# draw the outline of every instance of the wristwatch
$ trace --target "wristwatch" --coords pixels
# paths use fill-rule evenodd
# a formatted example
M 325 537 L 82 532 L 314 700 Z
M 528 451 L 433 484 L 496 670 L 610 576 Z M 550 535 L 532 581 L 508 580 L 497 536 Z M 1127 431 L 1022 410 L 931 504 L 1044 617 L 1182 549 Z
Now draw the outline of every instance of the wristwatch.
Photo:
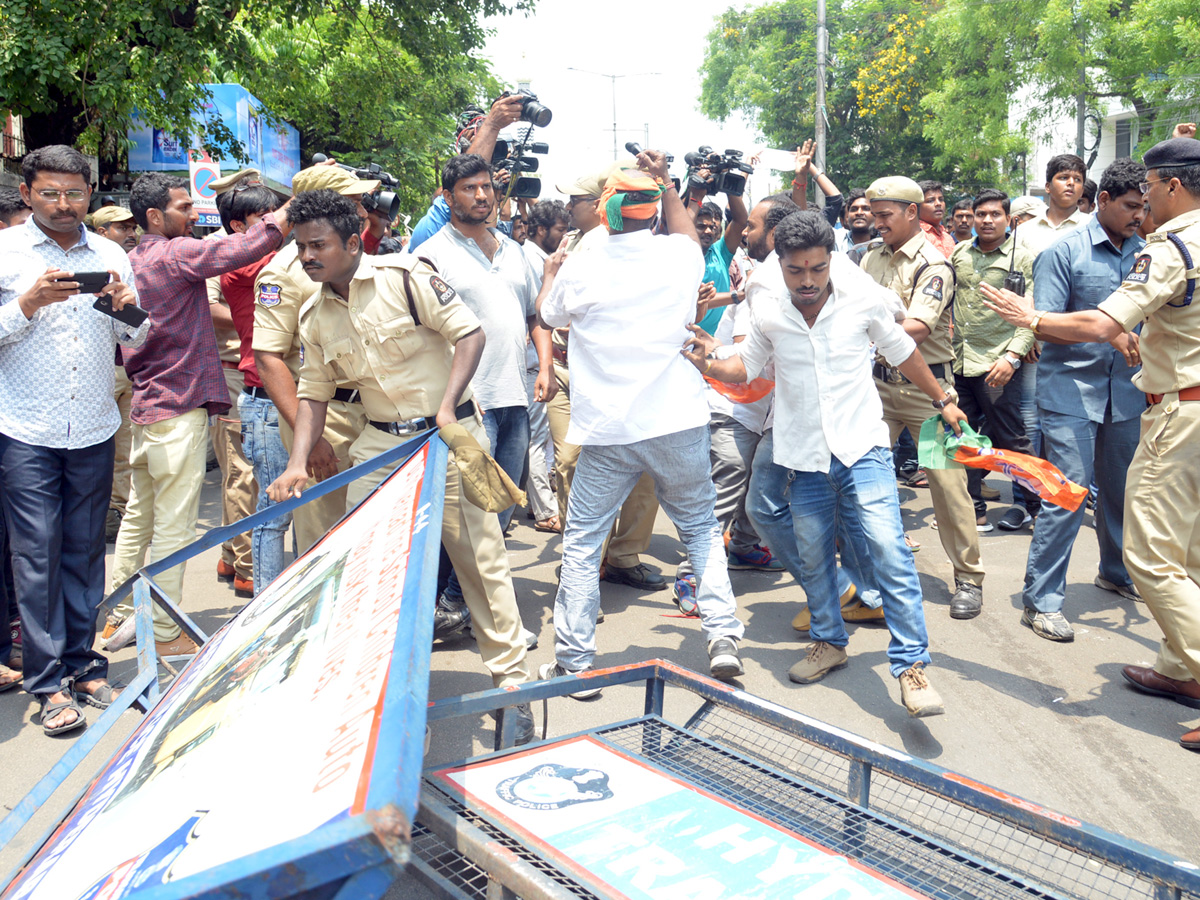
M 1022 362 L 1021 358 L 1009 353 L 1005 353 L 1005 358 L 1010 364 L 1014 371 L 1014 372 L 1020 369 Z
M 948 391 L 941 400 L 931 401 L 933 408 L 940 411 L 952 402 L 952 396 Z
M 731 303 L 736 305 L 740 300 L 739 291 L 736 289 L 732 289 L 730 293 L 731 299 Z

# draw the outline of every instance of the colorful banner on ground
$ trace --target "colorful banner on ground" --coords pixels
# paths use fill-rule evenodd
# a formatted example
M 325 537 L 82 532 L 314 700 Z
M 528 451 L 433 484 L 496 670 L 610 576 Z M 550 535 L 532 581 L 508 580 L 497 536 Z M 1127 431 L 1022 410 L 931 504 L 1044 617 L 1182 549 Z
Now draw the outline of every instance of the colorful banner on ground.
M 114 900 L 258 853 L 364 811 L 389 678 L 420 680 L 407 690 L 416 695 L 428 681 L 411 634 L 397 635 L 401 605 L 427 601 L 431 620 L 434 584 L 425 579 L 419 591 L 403 592 L 409 564 L 418 572 L 429 542 L 440 541 L 440 507 L 431 509 L 431 486 L 445 481 L 431 459 L 445 460 L 428 442 L 380 488 L 214 635 L 99 776 L 72 812 L 4 893 L 3 899 Z M 398 782 L 395 758 L 385 761 L 387 780 Z M 417 766 L 411 775 L 415 807 Z M 399 668 L 390 672 L 394 651 Z
M 258 169 L 269 186 L 284 193 L 290 193 L 292 177 L 301 169 L 299 132 L 287 122 L 269 122 L 260 101 L 239 84 L 207 84 L 211 97 L 206 101 L 202 112 L 195 117 L 198 124 L 221 122 L 238 138 L 248 159 L 244 165 Z M 194 134 L 175 136 L 155 127 L 135 113 L 133 124 L 127 135 L 132 144 L 129 153 L 129 171 L 134 172 L 159 171 L 187 175 L 189 171 L 189 149 L 201 145 Z M 243 163 L 228 159 L 218 160 L 223 170 L 232 171 L 242 167 Z
M 591 737 L 586 736 L 435 773 L 450 791 L 586 884 L 590 882 L 608 895 L 640 900 L 684 898 L 691 900 L 792 900 L 826 898 L 845 900 L 907 900 L 922 896 L 864 866 Z

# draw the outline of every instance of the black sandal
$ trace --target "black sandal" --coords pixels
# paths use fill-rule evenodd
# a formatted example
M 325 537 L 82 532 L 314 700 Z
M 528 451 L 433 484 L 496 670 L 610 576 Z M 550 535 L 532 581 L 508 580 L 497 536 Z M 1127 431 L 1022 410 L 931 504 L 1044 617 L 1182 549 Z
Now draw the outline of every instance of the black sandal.
M 117 698 L 124 685 L 114 685 L 106 683 L 90 693 L 76 688 L 74 692 L 77 698 L 86 704 L 102 710 L 107 709 Z
M 82 710 L 75 699 L 73 694 L 68 691 L 69 701 L 50 702 L 47 695 L 42 695 L 41 702 L 40 722 L 46 735 L 54 736 L 72 731 L 82 727 L 86 724 Z M 52 728 L 46 723 L 65 710 L 74 710 L 77 715 L 75 721 Z

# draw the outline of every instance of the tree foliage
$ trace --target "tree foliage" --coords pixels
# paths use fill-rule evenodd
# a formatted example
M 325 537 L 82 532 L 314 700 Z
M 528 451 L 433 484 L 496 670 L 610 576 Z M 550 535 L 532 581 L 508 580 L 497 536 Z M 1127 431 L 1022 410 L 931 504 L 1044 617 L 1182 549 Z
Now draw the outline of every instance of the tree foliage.
M 265 101 L 284 100 L 277 112 L 329 148 L 342 127 L 345 139 L 384 142 L 409 136 L 386 123 L 398 114 L 414 122 L 414 129 L 452 111 L 460 97 L 484 81 L 484 66 L 470 57 L 486 36 L 480 24 L 485 16 L 531 8 L 532 0 L 115 0 L 85 4 L 74 0 L 0 0 L 0 107 L 25 117 L 29 144 L 66 143 L 106 155 L 119 154 L 134 109 L 158 128 L 185 134 L 206 98 L 202 84 L 233 75 Z M 200 134 L 206 149 L 221 158 L 239 158 L 242 151 L 231 132 L 217 124 Z M 310 113 L 314 121 L 296 119 Z
M 830 42 L 827 93 L 829 129 L 827 164 L 839 186 L 862 185 L 879 175 L 894 174 L 937 178 L 965 192 L 986 185 L 1011 186 L 1019 160 L 1036 126 L 1073 117 L 1078 93 L 1091 110 L 1110 100 L 1133 107 L 1139 120 L 1140 152 L 1165 135 L 1179 119 L 1195 119 L 1200 111 L 1200 6 L 1193 0 L 918 0 L 830 0 L 828 11 Z M 813 134 L 815 82 L 815 0 L 778 0 L 756 9 L 729 9 L 717 18 L 703 66 L 702 110 L 720 119 L 736 111 L 749 115 L 770 143 L 788 147 Z

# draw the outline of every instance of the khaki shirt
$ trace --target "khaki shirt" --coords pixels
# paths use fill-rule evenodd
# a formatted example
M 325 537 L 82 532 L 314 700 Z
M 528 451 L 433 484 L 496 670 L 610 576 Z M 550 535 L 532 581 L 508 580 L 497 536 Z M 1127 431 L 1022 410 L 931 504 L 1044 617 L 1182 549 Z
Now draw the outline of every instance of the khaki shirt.
M 968 377 L 984 375 L 1006 351 L 1022 358 L 1034 344 L 1033 332 L 1026 328 L 1016 328 L 985 306 L 979 288 L 982 282 L 1000 289 L 1008 272 L 1012 258 L 1014 241 L 1011 233 L 999 248 L 989 252 L 980 250 L 975 240 L 962 242 L 956 246 L 950 260 L 956 271 L 957 283 L 954 304 L 954 322 L 953 343 L 955 354 L 954 371 Z M 1033 294 L 1033 254 L 1018 243 L 1015 254 L 1015 269 L 1025 275 L 1027 297 Z
M 341 299 L 327 284 L 305 304 L 300 316 L 300 336 L 305 351 L 297 394 L 300 399 L 329 401 L 340 384 L 359 389 L 364 408 L 370 420 L 390 422 L 435 415 L 443 399 L 451 367 L 454 345 L 458 340 L 481 327 L 478 319 L 431 267 L 408 253 L 375 257 L 364 255 L 351 281 L 349 301 Z M 420 324 L 413 321 L 404 287 L 403 270 L 410 270 L 413 298 Z M 461 400 L 472 398 L 468 389 Z
M 927 364 L 951 363 L 954 357 L 951 339 L 951 312 L 955 294 L 955 278 L 953 269 L 942 254 L 920 231 L 894 252 L 887 244 L 872 245 L 860 262 L 860 267 L 877 282 L 898 294 L 906 309 L 906 316 L 925 325 L 931 333 L 917 346 Z
M 1142 370 L 1132 378 L 1135 386 L 1146 393 L 1165 394 L 1200 384 L 1200 210 L 1194 210 L 1168 221 L 1148 237 L 1146 245 L 1118 290 L 1100 303 L 1098 308 L 1112 317 L 1128 332 L 1145 320 L 1140 340 Z M 1177 234 L 1187 246 L 1193 262 L 1193 270 L 1187 270 L 1182 252 L 1166 238 L 1169 232 Z M 1189 306 L 1172 305 L 1183 303 L 1189 274 L 1198 279 L 1193 301 Z
M 298 380 L 301 368 L 301 344 L 299 336 L 299 320 L 301 308 L 319 292 L 320 286 L 309 278 L 299 261 L 296 242 L 292 241 L 283 247 L 259 273 L 254 287 L 255 307 L 252 349 L 280 353 L 294 378 Z

